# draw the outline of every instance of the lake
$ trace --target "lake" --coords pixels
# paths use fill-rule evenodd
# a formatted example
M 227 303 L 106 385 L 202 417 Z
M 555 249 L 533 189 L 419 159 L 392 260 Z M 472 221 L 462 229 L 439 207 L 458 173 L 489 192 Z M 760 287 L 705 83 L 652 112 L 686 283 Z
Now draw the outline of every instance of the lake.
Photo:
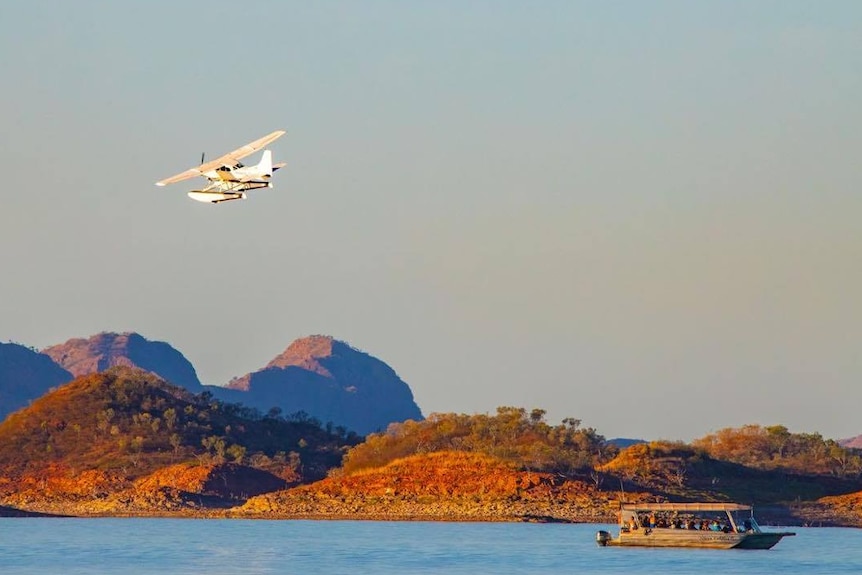
M 0 523 L 0 571 L 3 575 L 154 574 L 178 575 L 303 574 L 349 574 L 402 575 L 420 573 L 477 575 L 486 574 L 639 574 L 643 573 L 728 575 L 733 574 L 862 574 L 862 530 L 835 528 L 792 528 L 798 536 L 784 539 L 769 551 L 601 548 L 594 543 L 597 529 L 615 530 L 612 526 L 561 524 L 226 520 L 134 519 L 83 519 L 1 518 Z

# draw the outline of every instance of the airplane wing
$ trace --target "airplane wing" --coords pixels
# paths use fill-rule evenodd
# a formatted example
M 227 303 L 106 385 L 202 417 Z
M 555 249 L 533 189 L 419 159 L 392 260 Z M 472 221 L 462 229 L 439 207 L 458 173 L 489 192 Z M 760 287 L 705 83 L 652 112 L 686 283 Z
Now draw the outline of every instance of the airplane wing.
M 274 141 L 286 133 L 284 130 L 278 130 L 233 151 L 207 164 L 217 163 L 216 167 L 227 164 L 235 164 L 241 159 L 265 147 L 270 143 Z
M 195 168 L 190 169 L 174 176 L 167 178 L 156 183 L 157 186 L 163 186 L 195 177 L 224 165 L 234 166 L 239 160 L 263 148 L 286 133 L 284 130 L 277 130 L 261 138 L 243 146 L 218 158 L 202 164 Z
M 193 168 L 186 171 L 171 177 L 162 180 L 156 183 L 157 186 L 163 186 L 181 181 L 195 177 L 201 175 L 201 170 L 197 168 Z

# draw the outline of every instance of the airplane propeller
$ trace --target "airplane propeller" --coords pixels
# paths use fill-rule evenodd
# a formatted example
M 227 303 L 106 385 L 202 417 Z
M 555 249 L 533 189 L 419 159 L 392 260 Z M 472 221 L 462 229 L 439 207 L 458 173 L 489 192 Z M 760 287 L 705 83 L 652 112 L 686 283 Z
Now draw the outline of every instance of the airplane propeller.
M 204 164 L 205 152 L 202 152 L 200 165 L 201 164 L 202 165 Z

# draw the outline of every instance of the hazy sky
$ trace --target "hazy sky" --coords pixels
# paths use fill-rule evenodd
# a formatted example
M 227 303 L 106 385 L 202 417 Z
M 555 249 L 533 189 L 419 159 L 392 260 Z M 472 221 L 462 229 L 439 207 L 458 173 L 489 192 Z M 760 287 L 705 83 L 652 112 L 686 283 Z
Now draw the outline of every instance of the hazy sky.
M 862 2 L 532 1 L 352 2 L 4 2 L 0 8 L 2 201 L 0 208 L 0 337 L 40 348 L 102 331 L 132 331 L 173 345 L 193 363 L 203 383 L 220 384 L 263 366 L 298 336 L 330 334 L 389 363 L 410 386 L 423 412 L 494 412 L 499 405 L 546 408 L 551 424 L 575 416 L 604 435 L 688 440 L 727 426 L 774 423 L 839 439 L 862 431 Z M 194 202 L 185 195 L 199 180 L 157 189 L 153 182 L 196 165 L 202 151 L 214 157 L 279 128 L 289 132 L 272 146 L 276 161 L 288 161 L 272 189 L 249 193 L 251 199 L 214 206 Z

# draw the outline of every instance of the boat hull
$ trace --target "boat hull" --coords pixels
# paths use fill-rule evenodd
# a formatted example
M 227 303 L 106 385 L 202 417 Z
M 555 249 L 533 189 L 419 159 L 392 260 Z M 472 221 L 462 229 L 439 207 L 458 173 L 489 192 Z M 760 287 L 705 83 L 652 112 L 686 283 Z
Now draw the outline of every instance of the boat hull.
M 733 548 L 740 549 L 770 549 L 780 541 L 784 536 L 794 536 L 796 533 L 788 532 L 769 532 L 765 533 L 751 534 L 740 542 L 741 543 Z
M 621 533 L 619 537 L 613 538 L 607 541 L 607 546 L 658 547 L 676 547 L 722 549 L 769 549 L 779 542 L 784 536 L 793 535 L 792 533 L 777 532 L 771 533 L 729 533 L 693 530 L 667 529 L 654 529 L 652 530 L 640 530 L 628 533 Z

